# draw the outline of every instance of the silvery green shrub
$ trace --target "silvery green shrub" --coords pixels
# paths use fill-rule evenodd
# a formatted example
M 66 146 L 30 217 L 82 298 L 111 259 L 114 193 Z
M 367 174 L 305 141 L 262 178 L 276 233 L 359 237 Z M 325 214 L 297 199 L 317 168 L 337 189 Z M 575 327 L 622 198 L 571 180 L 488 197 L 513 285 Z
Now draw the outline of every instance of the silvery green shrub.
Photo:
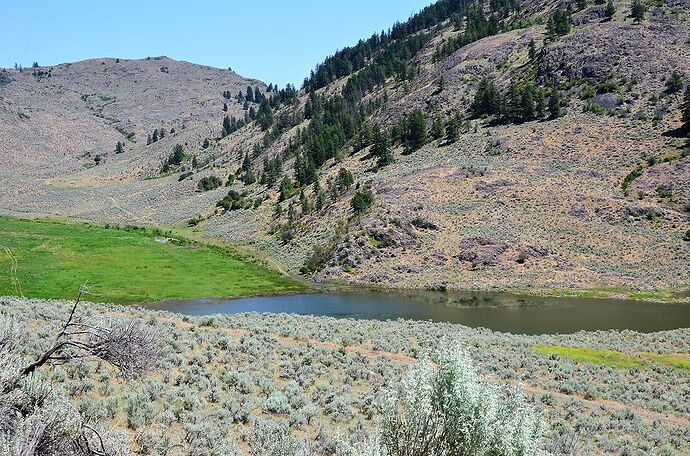
M 398 393 L 392 397 L 386 409 L 382 433 L 382 453 L 388 456 L 420 456 L 432 454 L 438 456 L 529 456 L 541 454 L 541 422 L 525 404 L 519 393 L 512 391 L 505 396 L 497 387 L 479 380 L 474 364 L 467 353 L 457 344 L 444 348 L 438 352 L 434 361 L 427 356 L 414 366 L 402 382 Z

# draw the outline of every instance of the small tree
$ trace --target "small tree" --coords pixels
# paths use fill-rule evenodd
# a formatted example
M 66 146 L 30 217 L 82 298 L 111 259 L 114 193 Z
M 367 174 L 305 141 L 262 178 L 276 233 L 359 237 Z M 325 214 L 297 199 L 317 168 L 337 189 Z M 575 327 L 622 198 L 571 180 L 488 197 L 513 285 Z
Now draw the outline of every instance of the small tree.
M 679 92 L 683 89 L 683 80 L 682 75 L 679 71 L 674 70 L 669 78 L 666 82 L 666 89 L 667 93 L 671 94 Z
M 116 154 L 120 154 L 124 152 L 124 144 L 118 141 L 116 145 L 115 152 Z
M 335 184 L 338 192 L 341 194 L 348 190 L 354 183 L 354 179 L 352 173 L 345 168 L 340 168 L 338 174 L 336 178 Z
M 633 18 L 634 22 L 638 24 L 641 23 L 645 16 L 646 12 L 646 6 L 639 0 L 633 0 L 631 7 L 631 17 Z
M 552 91 L 548 101 L 548 109 L 550 118 L 555 119 L 560 116 L 560 97 L 558 91 L 554 88 Z
M 446 141 L 449 143 L 453 143 L 457 141 L 460 137 L 462 122 L 460 115 L 457 112 L 453 117 L 448 120 L 446 127 Z
M 612 0 L 608 0 L 605 11 L 605 18 L 608 20 L 612 20 L 615 14 L 616 10 Z
M 445 135 L 445 126 L 440 114 L 436 113 L 434 116 L 432 126 L 431 134 L 434 140 L 438 140 L 442 139 Z
M 536 47 L 536 45 L 534 39 L 531 39 L 528 48 L 528 57 L 530 61 L 535 59 L 537 54 Z
M 690 130 L 690 83 L 688 83 L 684 94 L 684 99 L 681 107 L 682 115 L 682 119 L 684 123 L 684 127 L 686 130 Z
M 373 193 L 370 188 L 366 187 L 362 189 L 357 191 L 353 197 L 351 201 L 351 206 L 355 215 L 360 215 L 366 212 L 373 205 L 374 201 L 374 197 Z
M 408 147 L 409 151 L 415 151 L 422 147 L 428 141 L 428 134 L 426 120 L 423 113 L 419 110 L 415 110 L 410 115 L 407 122 L 408 128 L 407 141 L 408 139 Z
M 393 163 L 394 159 L 388 134 L 386 131 L 382 131 L 378 125 L 374 127 L 373 139 L 372 154 L 377 157 L 377 166 L 383 167 Z

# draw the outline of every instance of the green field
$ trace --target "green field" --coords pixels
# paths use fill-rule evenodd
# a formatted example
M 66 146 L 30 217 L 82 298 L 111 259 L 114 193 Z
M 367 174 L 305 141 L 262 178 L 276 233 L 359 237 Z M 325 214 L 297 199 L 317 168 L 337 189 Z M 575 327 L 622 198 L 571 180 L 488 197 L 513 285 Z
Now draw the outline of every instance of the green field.
M 28 220 L 0 217 L 0 295 L 13 295 L 41 298 L 74 298 L 81 284 L 88 283 L 93 293 L 84 299 L 99 302 L 128 303 L 179 298 L 212 297 L 231 297 L 304 291 L 305 287 L 289 278 L 247 259 L 220 248 L 190 242 L 147 230 L 107 228 L 89 224 L 65 223 L 46 220 Z
M 607 366 L 626 369 L 634 367 L 641 368 L 650 368 L 653 364 L 684 370 L 690 374 L 690 355 L 686 354 L 660 354 L 645 352 L 639 352 L 634 356 L 623 353 L 617 351 L 579 347 L 544 345 L 532 346 L 532 350 L 544 356 L 558 355 L 576 362 Z

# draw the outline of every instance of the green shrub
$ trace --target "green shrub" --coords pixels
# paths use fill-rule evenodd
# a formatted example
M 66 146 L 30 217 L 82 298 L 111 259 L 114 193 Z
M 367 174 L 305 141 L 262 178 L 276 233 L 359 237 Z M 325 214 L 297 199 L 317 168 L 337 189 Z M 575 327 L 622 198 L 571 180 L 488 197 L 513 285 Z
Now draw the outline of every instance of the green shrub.
M 208 191 L 213 190 L 221 186 L 222 186 L 222 180 L 216 176 L 208 176 L 210 177 L 205 177 L 200 180 L 197 185 L 197 188 L 202 191 Z
M 351 201 L 351 206 L 355 214 L 358 215 L 362 214 L 368 210 L 372 206 L 374 202 L 374 197 L 373 193 L 370 188 L 365 188 L 356 192 Z

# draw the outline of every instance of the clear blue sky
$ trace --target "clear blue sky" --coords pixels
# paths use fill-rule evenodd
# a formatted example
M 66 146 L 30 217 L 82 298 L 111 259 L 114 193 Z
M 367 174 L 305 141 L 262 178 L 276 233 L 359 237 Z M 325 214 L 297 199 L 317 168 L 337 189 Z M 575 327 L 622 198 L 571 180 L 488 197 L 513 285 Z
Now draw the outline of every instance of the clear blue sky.
M 221 0 L 169 1 L 127 0 L 117 1 L 95 0 L 10 0 L 2 6 L 2 26 L 0 32 L 0 67 L 11 67 L 16 62 L 27 67 L 36 61 L 43 66 L 100 57 L 143 58 L 149 56 L 167 55 L 172 58 L 223 68 L 230 67 L 239 74 L 283 85 L 289 82 L 299 85 L 314 65 L 336 50 L 389 27 L 397 20 L 402 21 L 433 1 L 429 0 L 285 0 L 253 1 Z

